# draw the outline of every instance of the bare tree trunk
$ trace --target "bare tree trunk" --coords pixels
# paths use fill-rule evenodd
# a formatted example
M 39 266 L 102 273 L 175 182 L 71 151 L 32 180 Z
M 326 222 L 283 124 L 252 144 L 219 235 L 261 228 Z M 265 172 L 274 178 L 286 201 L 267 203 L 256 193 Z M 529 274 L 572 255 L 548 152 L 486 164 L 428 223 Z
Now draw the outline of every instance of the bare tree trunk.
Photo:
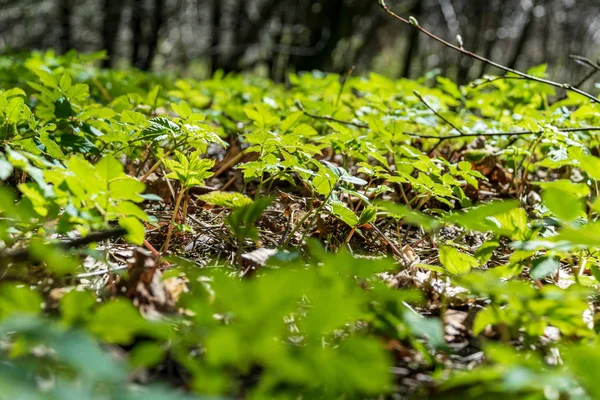
M 164 22 L 164 7 L 165 3 L 164 0 L 154 0 L 154 7 L 152 17 L 151 32 L 148 44 L 146 57 L 142 64 L 141 69 L 146 71 L 150 69 L 155 56 L 157 51 L 160 34 L 160 30 Z
M 106 50 L 106 57 L 102 62 L 102 68 L 109 68 L 113 67 L 116 42 L 121 20 L 122 4 L 122 0 L 104 0 L 103 9 L 102 44 L 103 49 Z
M 64 54 L 72 48 L 72 26 L 71 22 L 72 12 L 72 5 L 71 0 L 59 0 L 59 15 L 60 29 L 59 46 L 60 52 Z

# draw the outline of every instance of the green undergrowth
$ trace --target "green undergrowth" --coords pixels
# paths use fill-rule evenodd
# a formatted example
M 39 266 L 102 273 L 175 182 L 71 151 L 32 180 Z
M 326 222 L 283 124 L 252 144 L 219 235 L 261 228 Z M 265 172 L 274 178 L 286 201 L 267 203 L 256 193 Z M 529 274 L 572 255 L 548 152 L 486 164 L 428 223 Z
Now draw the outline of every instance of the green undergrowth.
M 252 399 L 453 398 L 600 399 L 596 368 L 600 361 L 598 306 L 600 230 L 598 197 L 600 106 L 574 93 L 563 98 L 553 88 L 528 80 L 484 78 L 462 87 L 441 76 L 395 81 L 376 74 L 348 78 L 315 72 L 291 75 L 285 86 L 258 77 L 216 74 L 211 80 L 200 81 L 129 71 L 103 71 L 94 67 L 100 55 L 35 53 L 0 57 L 0 398 L 176 399 L 181 398 L 247 398 Z M 220 217 L 225 250 L 201 263 L 184 249 L 208 214 Z M 461 334 L 449 332 L 451 312 L 466 314 Z M 271 213 L 285 215 L 284 228 L 266 230 Z M 249 266 L 248 252 L 269 250 L 269 258 Z M 119 269 L 97 275 L 90 262 Z M 150 190 L 151 183 L 168 187 L 166 195 Z M 164 252 L 161 260 L 135 246 Z M 544 78 L 545 66 L 528 71 Z M 181 288 L 175 293 L 166 282 L 178 282 Z M 161 302 L 160 289 L 170 298 Z

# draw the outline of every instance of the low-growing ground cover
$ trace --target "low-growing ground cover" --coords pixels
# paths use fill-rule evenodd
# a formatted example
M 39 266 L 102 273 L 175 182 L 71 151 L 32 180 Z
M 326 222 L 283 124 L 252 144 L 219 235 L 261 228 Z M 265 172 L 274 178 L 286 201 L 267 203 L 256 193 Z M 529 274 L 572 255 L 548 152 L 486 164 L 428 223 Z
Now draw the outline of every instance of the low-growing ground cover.
M 303 398 L 459 398 L 598 399 L 596 366 L 600 361 L 597 311 L 600 235 L 598 195 L 600 107 L 588 97 L 545 84 L 545 65 L 527 72 L 540 80 L 486 77 L 463 87 L 432 73 L 417 81 L 311 73 L 293 74 L 285 86 L 256 77 L 218 74 L 207 82 L 129 71 L 98 70 L 94 65 L 99 55 L 35 53 L 0 58 L 0 217 L 0 393 L 11 398 Z

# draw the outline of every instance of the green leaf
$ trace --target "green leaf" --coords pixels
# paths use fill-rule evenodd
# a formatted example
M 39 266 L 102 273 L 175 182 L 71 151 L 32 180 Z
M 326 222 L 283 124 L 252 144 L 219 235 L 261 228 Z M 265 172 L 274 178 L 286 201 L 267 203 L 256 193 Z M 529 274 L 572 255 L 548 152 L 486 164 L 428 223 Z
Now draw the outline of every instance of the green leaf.
M 118 178 L 122 177 L 124 174 L 124 169 L 121 163 L 117 161 L 114 157 L 108 156 L 104 156 L 95 166 L 96 174 L 100 179 L 108 184 Z
M 359 219 L 354 212 L 347 207 L 342 203 L 338 201 L 332 201 L 329 205 L 331 209 L 332 214 L 344 222 L 351 227 L 357 226 Z
M 54 102 L 55 114 L 56 118 L 61 119 L 66 119 L 70 117 L 75 116 L 75 112 L 73 110 L 69 101 L 65 97 L 61 97 Z
M 137 126 L 143 126 L 146 122 L 146 117 L 142 114 L 134 111 L 126 110 L 122 112 L 121 117 L 121 122 Z
M 545 190 L 551 189 L 560 191 L 565 192 L 578 197 L 579 198 L 587 197 L 590 193 L 590 189 L 588 185 L 584 183 L 575 183 L 569 180 L 563 179 L 550 182 L 538 182 L 532 183 L 538 186 Z
M 139 202 L 143 201 L 143 197 L 140 195 L 144 192 L 146 185 L 134 178 L 128 177 L 123 177 L 117 179 L 110 182 L 110 194 L 111 198 L 115 199 L 130 200 L 134 202 Z
M 41 313 L 43 300 L 39 294 L 26 286 L 13 283 L 3 283 L 0 287 L 0 320 L 14 315 L 29 314 L 37 315 Z
M 130 344 L 137 335 L 143 335 L 155 338 L 167 338 L 170 330 L 168 326 L 160 323 L 145 320 L 129 300 L 119 299 L 103 303 L 92 317 L 88 326 L 89 330 L 101 339 L 109 343 L 122 344 Z
M 128 201 L 122 201 L 118 203 L 115 211 L 120 214 L 127 216 L 135 217 L 143 221 L 149 221 L 150 218 L 142 209 L 132 202 Z
M 490 203 L 467 209 L 467 210 L 452 214 L 445 218 L 445 222 L 459 225 L 470 230 L 481 231 L 495 230 L 499 226 L 489 217 L 492 217 L 509 212 L 519 207 L 519 202 L 515 200 L 510 200 L 508 201 L 494 201 Z
M 64 92 L 68 91 L 71 88 L 72 82 L 70 75 L 67 73 L 63 73 L 63 74 L 60 79 L 59 84 L 60 89 Z
M 559 260 L 555 257 L 540 257 L 533 261 L 533 264 L 530 273 L 531 277 L 536 280 L 541 279 L 551 274 L 559 269 L 560 265 Z
M 474 256 L 477 258 L 480 265 L 487 263 L 491 258 L 494 252 L 501 244 L 497 241 L 485 241 L 478 249 Z
M 156 85 L 149 91 L 146 100 L 146 104 L 150 106 L 154 109 L 157 105 L 157 102 L 159 94 L 161 88 L 160 85 Z
M 297 122 L 302 116 L 303 112 L 300 111 L 289 114 L 281 123 L 280 126 L 280 131 L 281 133 L 285 133 L 289 131 Z
M 413 211 L 404 205 L 390 202 L 378 202 L 377 205 L 382 209 L 388 212 L 389 215 L 395 218 L 401 218 L 404 222 L 421 227 L 427 231 L 435 230 L 439 227 L 439 223 L 435 219 L 417 211 Z
M 462 95 L 458 86 L 458 85 L 451 80 L 447 78 L 441 76 L 437 76 L 436 79 L 438 83 L 445 92 L 449 94 L 456 99 L 461 99 Z
M 215 191 L 202 195 L 196 196 L 201 200 L 207 203 L 212 204 L 219 207 L 236 208 L 242 207 L 248 205 L 252 203 L 252 199 L 240 193 L 230 192 Z
M 226 218 L 226 222 L 229 226 L 236 237 L 241 240 L 246 238 L 256 240 L 258 237 L 258 231 L 254 225 L 264 211 L 272 202 L 274 198 L 261 197 L 256 199 L 250 204 L 240 207 L 235 210 Z
M 487 307 L 477 313 L 473 325 L 473 335 L 479 335 L 487 326 L 492 325 L 496 325 L 498 322 L 497 314 L 493 307 Z
M 129 364 L 135 368 L 148 368 L 153 367 L 160 363 L 164 359 L 165 353 L 164 347 L 157 343 L 151 342 L 144 342 L 135 346 L 129 355 Z
M 452 246 L 439 246 L 439 253 L 440 261 L 450 274 L 455 275 L 462 275 L 470 272 L 472 268 L 477 267 L 479 264 L 476 258 L 467 254 L 460 252 Z
M 127 231 L 127 235 L 124 237 L 130 242 L 138 245 L 142 245 L 144 240 L 145 234 L 145 230 L 144 226 L 137 218 L 133 217 L 123 217 L 119 219 L 119 226 L 120 226 Z
M 46 153 L 53 158 L 61 160 L 66 157 L 58 144 L 53 140 L 49 136 L 47 132 L 41 132 L 39 138 L 40 142 L 44 145 L 46 149 Z
M 558 189 L 551 188 L 543 190 L 542 197 L 544 203 L 553 214 L 558 218 L 565 221 L 572 221 L 580 216 L 584 215 L 584 206 L 578 195 Z
M 361 214 L 357 225 L 362 225 L 370 223 L 375 221 L 377 216 L 377 208 L 372 206 L 369 206 L 364 208 Z
M 192 112 L 192 110 L 189 106 L 185 101 L 182 101 L 178 104 L 172 103 L 171 106 L 176 113 L 183 119 L 187 119 L 191 116 Z
M 60 308 L 63 322 L 72 325 L 80 321 L 85 321 L 90 317 L 90 313 L 96 302 L 96 297 L 91 291 L 72 290 L 64 295 L 60 300 Z
M 426 338 L 430 346 L 436 349 L 444 348 L 446 345 L 442 323 L 438 318 L 426 318 L 411 311 L 404 311 L 404 321 L 414 335 Z
M 338 180 L 337 176 L 332 172 L 328 170 L 323 168 L 313 179 L 312 184 L 316 192 L 324 196 L 328 196 L 332 192 L 336 185 Z
M 585 390 L 590 399 L 595 399 L 600 398 L 600 386 L 598 383 L 598 378 L 597 369 L 600 362 L 600 347 L 596 344 L 582 344 L 568 349 L 565 353 L 565 363 L 572 376 Z
M 58 88 L 58 82 L 56 78 L 50 73 L 44 70 L 39 69 L 35 71 L 35 72 L 42 84 L 48 87 L 53 89 Z
M 580 165 L 582 170 L 586 172 L 591 178 L 596 180 L 600 180 L 600 158 L 589 155 L 586 155 L 579 158 Z

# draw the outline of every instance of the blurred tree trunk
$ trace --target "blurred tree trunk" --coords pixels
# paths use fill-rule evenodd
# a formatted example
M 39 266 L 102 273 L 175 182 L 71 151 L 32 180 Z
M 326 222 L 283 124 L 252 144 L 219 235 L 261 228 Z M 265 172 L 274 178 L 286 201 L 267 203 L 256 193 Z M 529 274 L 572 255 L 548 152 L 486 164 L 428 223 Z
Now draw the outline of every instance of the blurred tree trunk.
M 412 65 L 416 55 L 418 54 L 418 50 L 420 34 L 418 30 L 411 27 L 407 40 L 407 45 L 406 50 L 403 56 L 403 61 L 402 70 L 400 76 L 404 78 L 409 78 Z M 421 14 L 422 8 L 422 0 L 417 0 L 413 8 L 410 12 L 414 17 L 418 19 Z
M 213 27 L 212 31 L 213 55 L 211 64 L 212 71 L 222 70 L 226 73 L 234 71 L 237 71 L 237 66 L 233 59 L 235 48 L 235 38 L 239 33 L 235 31 L 239 25 L 239 14 L 238 7 L 241 7 L 240 0 L 213 0 Z
M 534 10 L 537 5 L 538 0 L 534 0 L 529 6 L 529 8 L 526 12 L 525 19 L 519 36 L 513 52 L 509 62 L 507 63 L 508 67 L 513 69 L 516 68 L 517 63 L 524 50 L 527 43 L 535 25 Z
M 491 1 L 490 7 L 487 11 L 486 16 L 486 30 L 483 34 L 485 41 L 483 52 L 483 56 L 487 59 L 491 59 L 495 47 L 498 40 L 497 32 L 502 22 L 504 16 L 503 13 L 504 8 L 500 5 L 498 0 Z M 478 68 L 474 74 L 475 77 L 480 77 L 485 74 L 485 72 L 489 65 L 485 63 L 479 63 Z
M 383 46 L 377 34 L 380 27 L 385 18 L 381 12 L 376 12 L 373 16 L 363 36 L 363 40 L 356 50 L 356 60 L 357 68 L 364 69 L 362 70 L 371 68 L 373 61 L 379 52 L 383 51 Z
M 123 0 L 104 0 L 103 9 L 102 41 L 102 47 L 106 52 L 106 57 L 102 62 L 102 68 L 111 68 L 114 63 L 114 59 L 116 42 L 121 20 L 122 8 Z
M 132 40 L 131 49 L 131 55 L 130 62 L 133 67 L 140 67 L 141 61 L 141 56 L 140 54 L 143 41 L 142 21 L 144 12 L 143 7 L 143 0 L 132 0 L 132 11 L 130 23 L 131 27 Z
M 333 53 L 339 41 L 343 36 L 343 29 L 344 25 L 351 23 L 352 17 L 351 13 L 346 5 L 344 0 L 326 0 L 314 3 L 319 5 L 320 9 L 314 5 L 310 9 L 311 11 L 304 22 L 309 31 L 305 46 L 308 48 L 313 48 L 315 51 L 304 56 L 297 57 L 294 63 L 296 70 L 300 71 L 321 70 L 327 70 L 331 64 Z
M 210 63 L 211 77 L 218 68 L 218 64 L 220 39 L 220 30 L 221 8 L 221 0 L 212 0 L 211 5 L 211 16 L 210 39 L 210 44 L 209 48 L 210 54 Z
M 148 41 L 147 48 L 147 53 L 145 58 L 141 65 L 141 69 L 146 71 L 150 69 L 155 56 L 157 51 L 160 35 L 160 31 L 162 27 L 164 20 L 164 12 L 165 0 L 154 0 L 154 5 L 152 13 L 151 30 L 150 37 Z
M 463 38 L 465 48 L 478 52 L 478 48 L 479 40 L 486 27 L 484 18 L 478 18 L 486 13 L 486 12 L 491 6 L 490 2 L 484 1 L 479 1 L 466 7 L 463 12 L 467 17 L 469 21 L 474 21 L 472 28 L 467 36 Z M 457 82 L 462 84 L 467 82 L 474 63 L 473 59 L 457 54 L 458 58 L 458 69 L 456 79 Z M 451 37 L 450 41 L 456 44 L 456 39 Z
M 58 9 L 59 7 L 60 38 L 59 36 L 59 48 L 60 52 L 64 54 L 72 48 L 72 24 L 71 26 L 72 8 L 73 4 L 72 4 L 71 0 L 59 0 Z

